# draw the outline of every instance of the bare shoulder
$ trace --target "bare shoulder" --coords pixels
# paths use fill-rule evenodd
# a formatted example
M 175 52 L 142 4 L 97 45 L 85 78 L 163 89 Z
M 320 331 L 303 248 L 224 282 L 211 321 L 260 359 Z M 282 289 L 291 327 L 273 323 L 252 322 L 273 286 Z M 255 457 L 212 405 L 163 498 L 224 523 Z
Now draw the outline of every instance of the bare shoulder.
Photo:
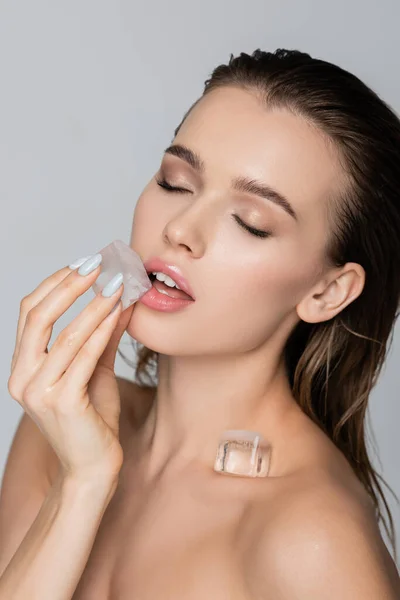
M 278 597 L 283 599 L 332 600 L 339 598 L 346 600 L 361 598 L 365 600 L 400 600 L 400 582 L 398 570 L 381 536 L 372 503 L 367 495 L 359 492 L 357 486 L 347 485 L 346 479 L 337 479 L 321 465 L 294 476 L 285 488 L 284 501 L 274 503 L 273 519 L 266 519 L 259 513 L 259 534 L 255 543 L 253 573 L 254 591 L 260 598 Z

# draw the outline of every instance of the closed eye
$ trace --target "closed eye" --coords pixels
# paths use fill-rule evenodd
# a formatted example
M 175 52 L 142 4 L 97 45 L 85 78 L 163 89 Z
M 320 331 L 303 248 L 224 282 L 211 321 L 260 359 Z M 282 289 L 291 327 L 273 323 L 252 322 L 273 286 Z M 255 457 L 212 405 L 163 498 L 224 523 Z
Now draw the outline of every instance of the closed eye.
M 273 232 L 261 230 L 252 227 L 243 222 L 238 215 L 232 214 L 232 216 L 239 225 L 244 229 L 254 236 L 262 238 L 266 238 L 271 236 Z
M 156 177 L 156 181 L 159 186 L 168 191 L 171 191 L 179 193 L 190 193 L 189 190 L 183 189 L 185 188 L 171 186 L 165 179 L 157 179 Z
M 237 223 L 238 223 L 240 227 L 248 232 L 252 235 L 256 237 L 263 238 L 267 238 L 271 236 L 273 232 L 261 230 L 252 227 L 243 222 L 238 215 L 232 214 L 232 216 Z M 190 191 L 184 188 L 176 187 L 171 185 L 164 179 L 157 179 L 156 177 L 156 181 L 159 186 L 168 192 L 183 193 L 191 193 Z

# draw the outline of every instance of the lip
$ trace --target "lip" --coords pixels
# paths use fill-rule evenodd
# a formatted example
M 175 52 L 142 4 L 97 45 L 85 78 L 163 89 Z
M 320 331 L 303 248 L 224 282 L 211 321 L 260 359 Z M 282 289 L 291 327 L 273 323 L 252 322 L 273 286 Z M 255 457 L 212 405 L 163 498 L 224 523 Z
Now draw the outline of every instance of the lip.
M 161 272 L 167 275 L 173 279 L 181 289 L 185 292 L 194 300 L 195 300 L 194 294 L 188 282 L 179 267 L 170 263 L 167 263 L 160 258 L 156 257 L 148 260 L 143 263 L 146 270 L 148 274 L 152 272 Z

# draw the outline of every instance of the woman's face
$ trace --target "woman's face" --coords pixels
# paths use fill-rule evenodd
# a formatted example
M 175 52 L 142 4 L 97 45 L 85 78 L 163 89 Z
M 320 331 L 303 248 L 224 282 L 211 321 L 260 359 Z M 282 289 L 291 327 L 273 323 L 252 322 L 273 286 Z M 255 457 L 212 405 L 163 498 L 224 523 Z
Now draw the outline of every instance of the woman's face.
M 130 245 L 144 261 L 157 256 L 179 267 L 192 288 L 196 301 L 181 310 L 170 313 L 157 311 L 137 302 L 127 330 L 128 334 L 149 348 L 166 355 L 200 355 L 246 352 L 267 343 L 272 338 L 285 339 L 299 318 L 298 305 L 312 290 L 326 265 L 324 250 L 328 235 L 327 210 L 329 199 L 339 186 L 340 169 L 335 155 L 320 133 L 302 118 L 284 110 L 268 111 L 253 94 L 233 87 L 225 87 L 211 92 L 198 103 L 186 118 L 173 142 L 173 146 L 183 146 L 198 155 L 204 166 L 203 172 L 198 171 L 182 158 L 169 152 L 164 153 L 160 168 L 139 197 L 135 210 Z M 270 199 L 233 188 L 233 181 L 238 178 L 246 178 L 273 189 L 288 201 L 292 210 L 283 207 Z M 188 191 L 184 193 L 167 191 L 158 185 L 156 178 Z M 240 222 L 270 234 L 264 238 L 253 235 L 241 226 Z

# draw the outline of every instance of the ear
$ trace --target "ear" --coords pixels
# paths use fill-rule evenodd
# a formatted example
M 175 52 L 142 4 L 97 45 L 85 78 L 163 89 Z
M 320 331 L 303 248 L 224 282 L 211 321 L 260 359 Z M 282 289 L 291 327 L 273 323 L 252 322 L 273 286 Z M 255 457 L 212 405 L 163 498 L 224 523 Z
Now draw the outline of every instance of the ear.
M 326 321 L 333 318 L 361 294 L 365 283 L 365 272 L 362 266 L 357 263 L 347 263 L 338 270 L 336 269 L 327 276 L 326 273 L 323 279 L 318 282 L 296 307 L 299 318 L 305 322 L 314 323 Z

